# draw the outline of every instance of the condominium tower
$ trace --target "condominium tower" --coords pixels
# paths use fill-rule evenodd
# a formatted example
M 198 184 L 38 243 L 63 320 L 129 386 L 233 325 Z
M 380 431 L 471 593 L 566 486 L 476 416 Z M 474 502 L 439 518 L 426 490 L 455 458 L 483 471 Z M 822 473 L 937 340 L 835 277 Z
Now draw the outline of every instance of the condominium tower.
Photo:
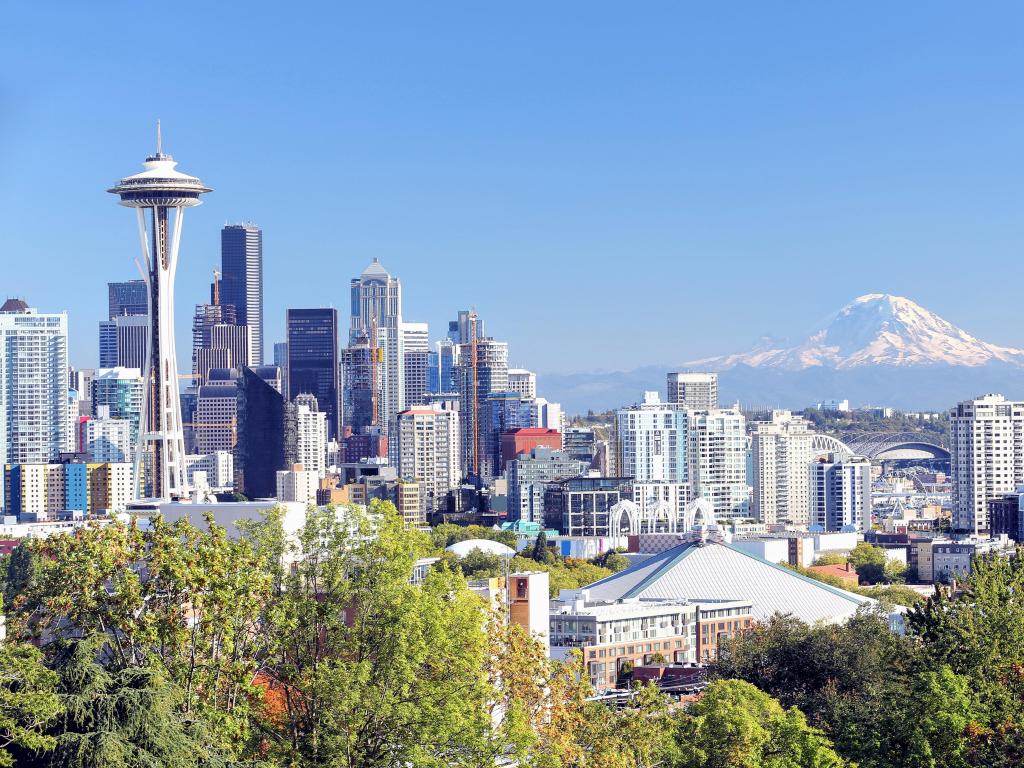
M 40 314 L 20 299 L 8 299 L 0 308 L 0 454 L 0 466 L 7 464 L 44 464 L 55 459 L 68 443 L 68 392 L 67 316 L 63 314 Z
M 1019 484 L 1024 483 L 1024 402 L 1007 400 L 1000 394 L 988 394 L 976 399 L 959 402 L 950 413 L 952 527 L 957 532 L 982 534 L 990 531 L 988 502 L 1003 495 L 1014 492 Z

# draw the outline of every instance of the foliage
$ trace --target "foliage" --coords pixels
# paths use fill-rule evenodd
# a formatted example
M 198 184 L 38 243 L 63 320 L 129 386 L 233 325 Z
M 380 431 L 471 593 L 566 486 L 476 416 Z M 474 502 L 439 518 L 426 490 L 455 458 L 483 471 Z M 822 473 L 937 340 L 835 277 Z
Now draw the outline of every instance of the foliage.
M 487 553 L 475 548 L 461 558 L 456 560 L 459 569 L 467 579 L 474 579 L 501 576 L 504 572 L 505 558 L 500 555 Z
M 794 707 L 785 710 L 778 701 L 751 684 L 738 680 L 720 680 L 710 684 L 699 701 L 680 716 L 677 737 L 680 753 L 679 768 L 725 768 L 731 766 L 743 766 L 747 768 L 839 768 L 847 764 L 835 751 L 821 730 L 809 726 L 804 714 Z
M 528 556 L 539 563 L 546 564 L 554 562 L 558 556 L 548 547 L 546 531 L 541 530 L 538 535 L 530 553 Z
M 855 569 L 862 583 L 873 584 L 886 581 L 886 567 L 888 560 L 884 549 L 866 542 L 859 542 L 850 554 L 848 562 Z
M 16 598 L 26 590 L 28 586 L 34 582 L 37 577 L 39 569 L 39 557 L 27 541 L 23 541 L 16 547 L 7 558 L 5 573 L 3 595 L 3 606 L 14 606 Z
M 911 650 L 908 640 L 891 633 L 885 615 L 875 612 L 861 612 L 842 625 L 809 626 L 792 617 L 777 616 L 728 642 L 721 650 L 721 657 L 712 670 L 713 677 L 724 679 L 737 678 L 753 684 L 788 707 L 794 706 L 804 712 L 812 725 L 822 729 L 843 756 L 865 766 L 874 764 L 878 746 L 877 732 L 884 720 L 887 702 L 901 695 L 900 678 Z
M 114 670 L 106 669 L 96 658 L 103 641 L 92 638 L 64 644 L 55 662 L 59 677 L 58 689 L 64 710 L 49 731 L 55 748 L 44 756 L 43 764 L 57 768 L 178 768 L 215 764 L 218 758 L 206 749 L 201 740 L 192 737 L 189 724 L 177 715 L 182 692 L 155 668 L 126 667 Z
M 258 624 L 260 609 L 269 597 L 272 584 L 266 562 L 247 539 L 232 540 L 224 529 L 208 521 L 204 532 L 183 521 L 170 525 L 158 517 L 144 530 L 138 526 L 121 524 L 81 529 L 72 536 L 57 536 L 31 543 L 33 553 L 39 556 L 39 574 L 19 599 L 15 623 L 42 642 L 51 656 L 63 641 L 92 637 L 102 666 L 111 673 L 154 667 L 181 691 L 179 705 L 183 718 L 203 717 L 210 725 L 211 746 L 238 753 L 252 736 L 249 715 L 261 702 L 261 692 L 252 684 L 271 641 Z
M 561 559 L 555 557 L 551 563 L 542 563 L 520 556 L 511 559 L 509 568 L 513 571 L 545 571 L 549 573 L 549 591 L 552 598 L 556 598 L 562 589 L 575 590 L 611 575 L 612 571 L 582 560 L 571 558 Z
M 587 562 L 609 570 L 614 573 L 620 572 L 630 567 L 631 561 L 624 555 L 620 549 L 611 549 Z
M 274 703 L 261 722 L 270 758 L 293 765 L 372 766 L 413 765 L 424 766 L 475 764 L 490 746 L 488 706 L 492 689 L 484 673 L 488 651 L 484 604 L 467 587 L 461 576 L 445 567 L 432 570 L 420 586 L 409 583 L 415 559 L 432 547 L 428 537 L 406 527 L 391 505 L 376 503 L 371 518 L 351 509 L 341 516 L 332 509 L 311 511 L 290 558 L 295 565 L 279 574 L 283 587 L 264 613 L 270 633 L 279 641 L 264 666 L 268 691 Z
M 890 584 L 857 589 L 859 594 L 879 600 L 885 609 L 890 609 L 895 606 L 913 607 L 924 602 L 926 598 L 918 592 L 906 586 L 899 584 Z
M 55 691 L 57 676 L 43 665 L 40 651 L 29 644 L 6 642 L 0 645 L 0 766 L 8 766 L 14 763 L 11 751 L 16 750 L 23 752 L 44 752 L 53 748 L 54 739 L 43 732 L 44 727 L 60 712 L 60 702 Z
M 816 565 L 845 565 L 848 561 L 848 556 L 838 552 L 825 552 L 817 557 L 813 564 Z

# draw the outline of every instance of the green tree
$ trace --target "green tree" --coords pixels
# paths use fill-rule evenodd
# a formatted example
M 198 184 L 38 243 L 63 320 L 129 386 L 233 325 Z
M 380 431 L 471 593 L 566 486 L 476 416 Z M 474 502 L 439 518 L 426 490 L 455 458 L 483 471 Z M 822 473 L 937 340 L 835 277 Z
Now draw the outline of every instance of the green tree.
M 13 550 L 7 560 L 6 574 L 4 579 L 3 602 L 4 606 L 15 606 L 19 597 L 35 580 L 39 571 L 39 559 L 35 551 L 27 541 L 23 541 Z
M 845 564 L 849 561 L 847 556 L 837 552 L 824 552 L 814 561 L 814 565 L 840 565 Z
M 131 667 L 110 671 L 99 661 L 104 643 L 93 639 L 67 643 L 56 658 L 55 665 L 59 677 L 58 690 L 64 709 L 47 733 L 55 746 L 38 761 L 44 765 L 58 768 L 183 768 L 202 765 L 216 765 L 220 760 L 203 745 L 205 740 L 195 738 L 188 724 L 177 715 L 182 691 L 153 667 Z
M 501 555 L 486 553 L 476 547 L 458 561 L 458 567 L 467 578 L 483 578 L 499 576 L 504 573 L 504 559 Z
M 796 707 L 784 709 L 779 702 L 750 684 L 739 680 L 720 680 L 709 685 L 702 697 L 679 717 L 677 735 L 680 758 L 677 764 L 680 768 L 731 768 L 736 765 L 745 768 L 838 768 L 847 764 L 835 751 L 826 736 L 819 730 L 810 726 L 803 714 Z
M 777 616 L 726 643 L 711 673 L 716 678 L 745 680 L 779 700 L 784 707 L 797 707 L 806 715 L 812 725 L 822 729 L 843 756 L 864 766 L 888 765 L 878 761 L 879 734 L 887 728 L 888 703 L 892 701 L 909 702 L 905 684 L 914 647 L 905 639 L 891 632 L 885 615 L 880 612 L 864 612 L 854 616 L 844 625 L 809 626 L 794 618 Z
M 555 559 L 555 555 L 548 547 L 546 532 L 542 529 L 538 534 L 537 538 L 533 546 L 532 557 L 537 562 L 546 564 L 551 562 Z
M 278 643 L 264 667 L 270 703 L 260 725 L 268 741 L 268 758 L 290 765 L 354 767 L 474 765 L 494 747 L 488 705 L 496 693 L 486 674 L 488 649 L 485 604 L 467 588 L 462 576 L 444 567 L 432 570 L 421 585 L 409 583 L 416 557 L 432 550 L 431 539 L 406 526 L 392 505 L 375 502 L 368 516 L 356 510 L 312 510 L 280 579 L 283 587 L 266 612 L 266 623 Z
M 859 542 L 849 555 L 849 562 L 856 572 L 862 583 L 875 584 L 886 580 L 885 568 L 887 561 L 885 549 L 865 542 Z
M 267 564 L 248 539 L 232 539 L 223 528 L 208 521 L 204 531 L 183 521 L 170 525 L 158 517 L 146 528 L 121 524 L 80 529 L 74 536 L 54 536 L 31 544 L 32 552 L 39 556 L 39 568 L 14 617 L 16 626 L 39 639 L 49 655 L 51 644 L 83 637 L 94 639 L 105 671 L 113 675 L 132 668 L 153 669 L 181 690 L 178 707 L 183 720 L 204 720 L 209 726 L 210 747 L 241 754 L 252 737 L 250 712 L 262 703 L 263 691 L 253 684 L 271 641 L 258 620 L 272 589 L 272 576 Z
M 0 766 L 9 766 L 15 764 L 11 751 L 41 753 L 53 748 L 54 738 L 44 733 L 44 728 L 60 711 L 60 702 L 55 691 L 57 676 L 43 665 L 40 650 L 26 644 L 6 642 L 0 645 Z

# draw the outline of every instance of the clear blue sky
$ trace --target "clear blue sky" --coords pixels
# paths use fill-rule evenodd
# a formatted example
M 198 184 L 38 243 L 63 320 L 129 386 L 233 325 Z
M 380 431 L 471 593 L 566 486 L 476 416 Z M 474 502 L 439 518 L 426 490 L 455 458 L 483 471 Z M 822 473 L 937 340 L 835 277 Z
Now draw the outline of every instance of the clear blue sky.
M 644 2 L 228 3 L 206 1 L 156 5 L 124 2 L 8 3 L 0 30 L 0 293 L 25 296 L 42 310 L 69 310 L 74 364 L 96 362 L 96 322 L 105 314 L 105 281 L 135 277 L 137 246 L 133 217 L 103 191 L 120 176 L 136 172 L 153 145 L 153 122 L 162 118 L 166 150 L 216 190 L 186 221 L 178 283 L 179 344 L 186 359 L 191 306 L 205 297 L 224 222 L 252 219 L 264 228 L 268 341 L 281 339 L 285 307 L 333 305 L 347 312 L 347 282 L 375 256 L 404 282 L 406 319 L 430 321 L 435 337 L 458 308 L 476 305 L 493 335 L 511 342 L 513 362 L 543 371 L 617 369 L 744 350 L 761 334 L 797 337 L 855 295 L 879 291 L 909 296 L 987 340 L 1024 347 L 1020 309 L 1024 147 L 1024 6 L 1018 2 L 736 3 Z

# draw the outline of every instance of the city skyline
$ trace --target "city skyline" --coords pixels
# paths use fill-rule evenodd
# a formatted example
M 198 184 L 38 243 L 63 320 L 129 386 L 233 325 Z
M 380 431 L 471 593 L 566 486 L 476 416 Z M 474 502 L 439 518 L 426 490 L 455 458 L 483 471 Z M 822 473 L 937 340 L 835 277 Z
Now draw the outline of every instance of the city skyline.
M 5 229 L 5 252 L 16 256 L 4 293 L 26 297 L 46 313 L 68 309 L 73 364 L 93 366 L 95 323 L 104 317 L 105 283 L 136 278 L 129 227 L 96 191 L 115 181 L 116 169 L 151 150 L 151 121 L 163 118 L 169 151 L 188 158 L 219 191 L 187 234 L 178 281 L 177 335 L 187 338 L 189 310 L 204 298 L 223 223 L 252 220 L 266 232 L 266 348 L 283 338 L 286 307 L 347 306 L 346 283 L 375 257 L 405 284 L 405 315 L 429 322 L 436 340 L 456 309 L 474 305 L 513 352 L 509 363 L 543 373 L 676 362 L 746 349 L 760 332 L 797 337 L 814 321 L 859 294 L 880 291 L 908 295 L 993 343 L 1024 347 L 1020 331 L 1004 321 L 1013 288 L 1007 280 L 982 298 L 949 291 L 949 266 L 969 257 L 974 269 L 997 272 L 1013 269 L 1021 111 L 1005 97 L 1020 61 L 1008 35 L 1019 9 L 1006 5 L 966 20 L 946 6 L 861 13 L 832 10 L 773 11 L 773 40 L 762 35 L 766 10 L 743 15 L 659 6 L 628 17 L 608 8 L 548 12 L 540 26 L 532 11 L 410 10 L 388 28 L 397 57 L 369 56 L 357 30 L 386 25 L 374 11 L 322 12 L 346 43 L 339 55 L 317 29 L 290 71 L 284 54 L 255 61 L 252 41 L 267 39 L 277 16 L 256 6 L 245 19 L 252 40 L 224 38 L 227 10 L 195 8 L 196 29 L 179 44 L 212 53 L 201 69 L 186 67 L 157 110 L 141 101 L 140 75 L 124 72 L 102 94 L 84 86 L 100 76 L 142 15 L 71 7 L 58 24 L 33 23 L 34 10 L 18 8 L 8 29 L 31 30 L 17 39 L 1 33 L 8 61 L 5 184 L 0 202 L 18 214 Z M 692 313 L 716 312 L 713 326 L 691 335 L 674 301 L 652 302 L 644 290 L 624 291 L 618 281 L 637 262 L 682 292 Z M 23 200 L 39 197 L 57 167 L 77 202 L 54 228 Z M 765 285 L 797 295 L 798 301 L 772 302 Z M 57 45 L 73 53 L 89 39 L 89 55 L 50 57 Z M 522 313 L 522 296 L 538 298 Z M 953 57 L 936 39 L 963 52 Z M 518 53 L 529 42 L 532 62 Z

